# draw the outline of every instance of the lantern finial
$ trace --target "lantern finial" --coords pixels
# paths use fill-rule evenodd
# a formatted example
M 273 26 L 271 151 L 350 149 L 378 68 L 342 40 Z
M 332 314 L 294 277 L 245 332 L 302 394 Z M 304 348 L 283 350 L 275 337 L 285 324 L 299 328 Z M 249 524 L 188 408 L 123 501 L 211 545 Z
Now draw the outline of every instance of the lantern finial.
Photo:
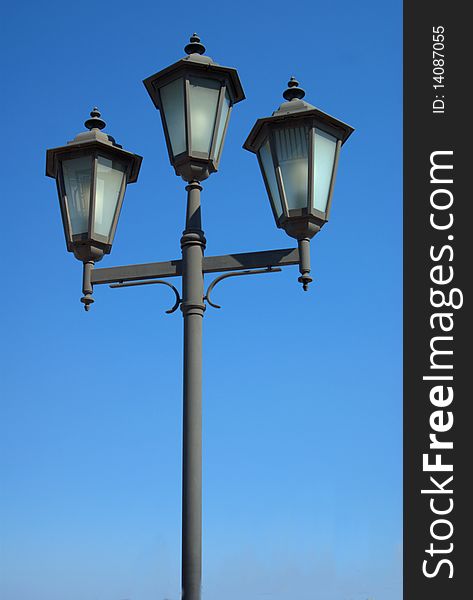
M 190 43 L 185 46 L 184 50 L 188 55 L 196 53 L 202 55 L 206 51 L 205 46 L 201 42 L 200 38 L 195 32 L 190 38 Z
M 105 128 L 106 124 L 104 120 L 100 118 L 101 114 L 97 107 L 94 107 L 90 113 L 90 118 L 84 122 L 85 127 L 90 130 L 97 129 L 101 130 Z
M 299 83 L 293 75 L 288 82 L 288 88 L 283 92 L 283 96 L 286 100 L 290 101 L 296 99 L 302 99 L 305 95 L 305 91 L 301 88 L 298 87 Z

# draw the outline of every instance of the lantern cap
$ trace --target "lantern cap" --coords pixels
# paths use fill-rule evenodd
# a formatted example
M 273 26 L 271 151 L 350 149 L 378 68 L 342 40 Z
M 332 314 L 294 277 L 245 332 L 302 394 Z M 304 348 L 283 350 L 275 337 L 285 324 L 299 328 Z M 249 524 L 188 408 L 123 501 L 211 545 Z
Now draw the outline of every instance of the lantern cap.
M 189 42 L 184 48 L 184 50 L 187 55 L 180 60 L 186 61 L 190 63 L 194 63 L 219 66 L 213 59 L 205 54 L 206 48 L 201 42 L 200 37 L 195 33 L 189 38 Z
M 46 169 L 46 175 L 56 179 L 58 164 L 58 156 L 64 157 L 67 153 L 73 153 L 83 149 L 85 153 L 90 150 L 106 151 L 129 164 L 130 166 L 127 178 L 127 183 L 133 183 L 137 180 L 142 160 L 142 157 L 123 149 L 121 145 L 117 143 L 113 137 L 101 130 L 106 126 L 97 107 L 94 107 L 90 113 L 90 118 L 83 123 L 88 130 L 78 133 L 73 140 L 69 141 L 63 146 L 47 150 Z
M 68 145 L 77 143 L 81 143 L 89 141 L 98 141 L 121 149 L 123 147 L 116 142 L 112 136 L 102 131 L 106 126 L 106 124 L 104 120 L 100 118 L 101 114 L 97 107 L 94 107 L 90 113 L 90 118 L 85 121 L 84 125 L 88 130 L 81 132 L 75 136 L 75 138 L 67 143 Z
M 305 90 L 299 87 L 299 81 L 292 75 L 283 94 L 282 94 L 286 102 L 282 103 L 277 110 L 273 112 L 273 116 L 303 111 L 312 110 L 316 107 L 303 100 L 306 94 Z
M 179 77 L 183 77 L 186 73 L 205 77 L 209 75 L 226 79 L 232 101 L 232 105 L 246 98 L 236 69 L 219 65 L 210 57 L 204 54 L 205 50 L 205 46 L 201 43 L 200 37 L 194 33 L 190 38 L 190 42 L 186 45 L 184 49 L 187 55 L 169 66 L 143 80 L 143 82 L 156 108 L 161 111 L 159 95 L 159 89 Z
M 341 140 L 342 144 L 345 142 L 354 130 L 351 126 L 322 111 L 304 100 L 305 95 L 305 91 L 299 87 L 299 83 L 293 75 L 289 80 L 287 89 L 282 93 L 286 101 L 279 106 L 277 110 L 272 113 L 272 116 L 258 119 L 254 125 L 248 137 L 243 146 L 243 148 L 257 154 L 267 135 L 268 128 L 274 125 L 280 127 L 287 123 L 288 128 L 294 126 L 296 120 L 308 120 L 313 122 L 313 126 L 319 127 Z

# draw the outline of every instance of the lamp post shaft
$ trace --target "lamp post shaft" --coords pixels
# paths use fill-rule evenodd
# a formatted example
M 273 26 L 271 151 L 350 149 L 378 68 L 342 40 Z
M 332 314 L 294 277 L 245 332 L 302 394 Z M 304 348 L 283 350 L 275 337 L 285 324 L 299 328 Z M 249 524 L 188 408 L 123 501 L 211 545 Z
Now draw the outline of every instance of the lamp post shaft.
M 205 238 L 201 228 L 200 195 L 202 188 L 197 182 L 192 182 L 185 188 L 188 192 L 186 226 L 181 239 L 182 257 L 182 299 L 181 308 L 184 320 L 183 433 L 182 527 L 182 600 L 200 600 L 201 592 L 202 503 L 202 327 L 205 308 L 204 299 L 202 262 L 205 245 Z

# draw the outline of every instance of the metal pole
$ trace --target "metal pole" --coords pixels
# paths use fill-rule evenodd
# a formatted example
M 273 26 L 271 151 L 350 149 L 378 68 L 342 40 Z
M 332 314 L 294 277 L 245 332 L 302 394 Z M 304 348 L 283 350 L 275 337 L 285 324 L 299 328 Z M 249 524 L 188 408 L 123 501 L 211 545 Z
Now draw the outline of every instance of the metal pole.
M 206 241 L 201 227 L 200 194 L 202 188 L 198 182 L 191 182 L 186 188 L 188 193 L 186 223 L 186 227 L 181 239 L 182 257 L 182 299 L 181 308 L 184 320 L 183 430 L 183 476 L 182 499 L 182 600 L 200 600 L 201 592 L 202 503 L 202 324 L 205 307 L 204 300 L 202 260 Z

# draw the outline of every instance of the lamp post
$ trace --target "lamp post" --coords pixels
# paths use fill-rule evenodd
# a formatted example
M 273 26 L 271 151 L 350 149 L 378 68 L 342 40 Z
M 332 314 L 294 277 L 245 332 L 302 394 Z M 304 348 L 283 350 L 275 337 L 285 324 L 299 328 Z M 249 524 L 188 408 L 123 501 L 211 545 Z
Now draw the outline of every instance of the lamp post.
M 181 239 L 182 259 L 169 261 L 95 269 L 95 262 L 110 252 L 127 183 L 136 182 L 142 158 L 125 150 L 103 131 L 105 124 L 95 107 L 85 125 L 89 129 L 64 146 L 47 151 L 46 175 L 56 179 L 67 248 L 84 264 L 82 303 L 89 310 L 94 286 L 108 284 L 114 288 L 151 284 L 165 284 L 173 290 L 176 300 L 169 313 L 181 308 L 184 321 L 182 522 L 182 600 L 199 600 L 201 588 L 202 440 L 202 325 L 206 304 L 220 309 L 210 296 L 215 285 L 227 277 L 275 272 L 286 266 L 299 265 L 300 281 L 306 291 L 310 280 L 310 239 L 318 232 L 328 219 L 340 148 L 352 132 L 352 128 L 302 100 L 305 94 L 293 77 L 284 95 L 285 101 L 272 116 L 257 121 L 243 147 L 257 154 L 277 226 L 298 241 L 298 248 L 283 249 L 204 257 L 206 242 L 201 219 L 201 182 L 217 171 L 232 108 L 245 97 L 236 69 L 220 66 L 204 54 L 205 48 L 195 33 L 185 48 L 186 57 L 144 80 L 144 84 L 161 117 L 170 160 L 175 172 L 186 181 L 187 203 L 185 226 Z M 210 284 L 204 293 L 204 277 L 205 273 L 220 273 Z M 165 279 L 182 277 L 182 293 Z

